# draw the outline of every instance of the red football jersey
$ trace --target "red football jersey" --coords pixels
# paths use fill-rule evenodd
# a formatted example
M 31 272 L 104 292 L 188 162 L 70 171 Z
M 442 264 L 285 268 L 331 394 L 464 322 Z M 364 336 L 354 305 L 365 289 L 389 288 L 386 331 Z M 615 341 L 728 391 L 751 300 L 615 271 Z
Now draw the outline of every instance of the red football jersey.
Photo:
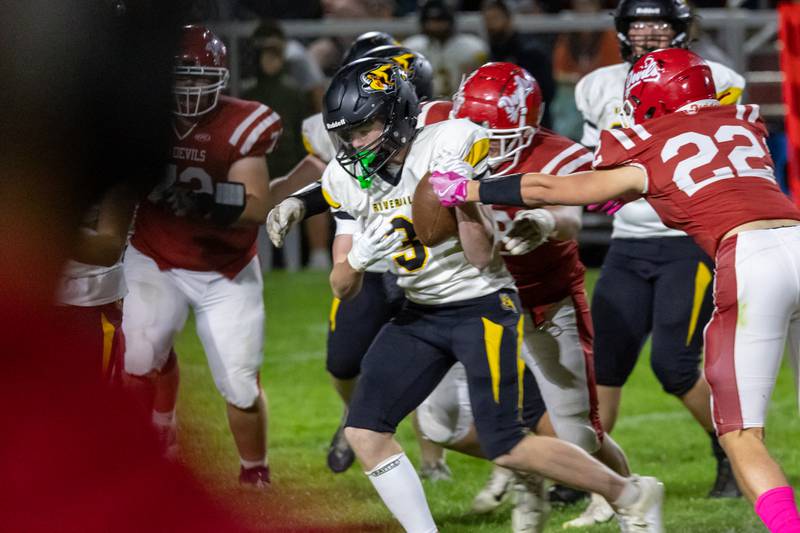
M 503 255 L 506 266 L 514 279 L 524 307 L 532 308 L 557 302 L 571 295 L 573 283 L 583 277 L 585 269 L 579 258 L 577 241 L 573 240 L 561 241 L 547 241 L 528 254 L 519 256 Z M 581 145 L 541 127 L 534 136 L 531 146 L 524 152 L 520 161 L 509 173 L 541 172 L 558 175 L 564 175 L 591 169 L 592 154 Z M 439 100 L 423 103 L 418 120 L 418 127 L 448 119 L 453 102 Z M 498 240 L 503 238 L 510 228 L 514 216 L 521 208 L 501 206 L 493 206 L 499 234 Z
M 420 104 L 420 111 L 417 120 L 417 128 L 443 121 L 448 119 L 452 108 L 452 103 L 448 100 L 429 100 Z
M 272 151 L 282 131 L 280 116 L 267 106 L 259 103 L 221 96 L 217 108 L 182 137 L 173 129 L 173 141 L 171 159 L 166 180 L 138 207 L 133 236 L 131 242 L 141 252 L 154 259 L 161 269 L 179 268 L 197 271 L 218 271 L 232 278 L 252 259 L 256 252 L 257 226 L 242 228 L 222 228 L 204 220 L 177 216 L 167 207 L 159 203 L 163 190 L 177 181 L 196 190 L 213 193 L 215 183 L 226 181 L 230 167 L 238 160 L 248 157 L 262 157 Z
M 625 129 L 606 130 L 602 132 L 594 163 L 595 169 L 606 169 L 627 165 L 640 166 L 646 173 L 647 185 L 643 195 L 656 211 L 667 226 L 685 231 L 713 258 L 720 240 L 728 231 L 744 223 L 766 219 L 800 219 L 800 210 L 781 192 L 774 179 L 774 165 L 765 142 L 767 132 L 756 105 L 739 105 L 701 108 L 693 113 L 677 112 Z
M 574 239 L 564 241 L 547 241 L 528 254 L 518 256 L 503 255 L 507 268 L 514 278 L 522 302 L 526 307 L 531 308 L 560 301 L 571 294 L 573 283 L 583 278 L 586 269 L 579 259 L 578 244 Z M 587 170 L 591 170 L 592 154 L 580 144 L 541 127 L 534 136 L 531 146 L 525 151 L 519 163 L 509 173 L 539 172 L 556 175 L 563 175 Z M 499 206 L 494 206 L 495 215 L 502 238 L 510 228 L 514 216 L 522 208 Z

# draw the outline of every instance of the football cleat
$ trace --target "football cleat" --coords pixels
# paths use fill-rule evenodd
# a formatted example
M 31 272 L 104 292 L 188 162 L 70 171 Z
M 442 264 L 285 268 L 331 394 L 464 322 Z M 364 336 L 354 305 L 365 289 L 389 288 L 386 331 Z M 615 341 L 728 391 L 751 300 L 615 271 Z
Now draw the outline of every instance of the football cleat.
M 517 533 L 540 533 L 544 531 L 544 527 L 551 509 L 545 480 L 540 476 L 534 473 L 513 473 L 511 488 L 514 504 L 512 511 L 512 532 Z
M 267 465 L 250 468 L 246 468 L 241 465 L 239 477 L 239 484 L 242 486 L 262 490 L 270 487 L 270 471 Z
M 717 473 L 714 485 L 708 495 L 709 498 L 738 498 L 742 496 L 733 472 L 729 459 L 727 457 L 723 457 L 717 461 Z
M 355 458 L 355 454 L 349 445 L 344 434 L 344 425 L 341 425 L 334 435 L 330 444 L 327 456 L 327 464 L 330 470 L 335 473 L 342 473 L 349 469 L 354 462 Z
M 608 522 L 614 517 L 615 513 L 613 509 L 603 497 L 597 494 L 592 494 L 589 505 L 579 516 L 563 524 L 562 528 L 571 528 L 588 527 L 597 524 Z
M 488 513 L 500 506 L 512 480 L 513 475 L 513 471 L 497 466 L 495 466 L 485 486 L 474 498 L 471 507 L 472 511 L 479 514 Z
M 426 479 L 432 482 L 445 481 L 452 481 L 452 474 L 444 459 L 441 459 L 432 464 L 428 463 L 422 465 L 420 475 L 422 479 Z
M 664 485 L 657 478 L 632 475 L 632 479 L 640 490 L 639 498 L 630 506 L 616 510 L 620 528 L 623 533 L 664 533 L 662 516 L 661 514 L 664 496 Z
M 585 499 L 590 495 L 587 492 L 578 490 L 570 487 L 558 484 L 556 484 L 549 488 L 549 500 L 551 504 L 560 505 L 571 505 Z

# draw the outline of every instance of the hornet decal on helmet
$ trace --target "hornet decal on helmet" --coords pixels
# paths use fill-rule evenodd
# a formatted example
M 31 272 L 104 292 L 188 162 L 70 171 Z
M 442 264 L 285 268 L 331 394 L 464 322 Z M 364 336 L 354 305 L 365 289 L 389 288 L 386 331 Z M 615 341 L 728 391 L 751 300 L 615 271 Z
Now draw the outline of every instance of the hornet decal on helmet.
M 392 78 L 391 70 L 395 65 L 388 63 L 364 73 L 361 77 L 363 84 L 363 89 L 369 92 L 392 92 L 395 88 L 395 82 Z

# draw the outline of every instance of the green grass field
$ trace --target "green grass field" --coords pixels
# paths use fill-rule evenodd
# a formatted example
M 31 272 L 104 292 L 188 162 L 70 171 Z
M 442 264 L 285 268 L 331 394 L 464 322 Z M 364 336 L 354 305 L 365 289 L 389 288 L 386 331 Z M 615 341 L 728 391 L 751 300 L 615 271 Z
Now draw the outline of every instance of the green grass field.
M 327 446 L 341 415 L 341 406 L 324 369 L 325 343 L 330 294 L 325 273 L 288 274 L 276 271 L 266 276 L 267 337 L 262 383 L 269 400 L 269 453 L 273 479 L 271 495 L 243 491 L 236 485 L 237 457 L 224 415 L 224 405 L 213 384 L 191 320 L 176 345 L 181 361 L 182 382 L 178 410 L 182 456 L 212 492 L 229 501 L 251 526 L 257 528 L 267 514 L 281 513 L 287 523 L 334 525 L 371 524 L 375 527 L 353 526 L 352 530 L 400 531 L 357 466 L 339 476 L 329 472 L 324 462 Z M 622 413 L 613 435 L 626 451 L 634 471 L 659 477 L 666 485 L 665 523 L 668 532 L 745 532 L 765 530 L 745 501 L 713 501 L 705 498 L 715 473 L 708 438 L 676 399 L 664 393 L 653 376 L 645 352 L 624 391 Z M 491 468 L 490 463 L 450 453 L 447 458 L 455 480 L 424 485 L 435 518 L 442 532 L 510 532 L 510 503 L 490 515 L 470 515 L 470 500 L 482 486 Z M 786 470 L 793 485 L 800 486 L 800 427 L 791 370 L 785 365 L 773 397 L 768 436 L 770 448 Z M 581 512 L 583 504 L 553 511 L 546 531 L 561 531 L 561 523 Z M 409 423 L 403 422 L 397 436 L 416 465 L 419 454 Z M 591 530 L 599 532 L 618 531 L 613 522 Z M 593 286 L 597 272 L 589 272 L 589 288 Z

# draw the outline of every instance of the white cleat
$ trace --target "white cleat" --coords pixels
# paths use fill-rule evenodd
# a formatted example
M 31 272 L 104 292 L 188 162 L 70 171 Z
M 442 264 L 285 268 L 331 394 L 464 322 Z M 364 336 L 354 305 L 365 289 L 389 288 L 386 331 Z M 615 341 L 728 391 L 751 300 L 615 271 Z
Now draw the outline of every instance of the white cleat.
M 445 459 L 440 459 L 434 463 L 423 464 L 420 471 L 420 477 L 431 482 L 452 481 L 452 473 L 445 461 Z
M 527 473 L 515 473 L 511 487 L 514 500 L 514 507 L 512 511 L 512 533 L 540 533 L 544 531 L 544 527 L 551 510 L 547 486 L 543 478 L 539 475 Z
M 664 484 L 654 477 L 643 477 L 632 475 L 633 481 L 640 490 L 639 498 L 630 507 L 617 509 L 617 515 L 622 533 L 663 533 L 662 507 L 664 496 Z
M 586 509 L 576 518 L 564 523 L 561 527 L 566 528 L 588 527 L 596 524 L 600 524 L 608 522 L 614 517 L 615 513 L 613 509 L 610 505 L 602 496 L 592 493 L 590 502 Z
M 481 514 L 490 512 L 500 506 L 508 490 L 513 474 L 510 470 L 497 466 L 495 466 L 485 486 L 474 498 L 471 507 L 473 512 Z

